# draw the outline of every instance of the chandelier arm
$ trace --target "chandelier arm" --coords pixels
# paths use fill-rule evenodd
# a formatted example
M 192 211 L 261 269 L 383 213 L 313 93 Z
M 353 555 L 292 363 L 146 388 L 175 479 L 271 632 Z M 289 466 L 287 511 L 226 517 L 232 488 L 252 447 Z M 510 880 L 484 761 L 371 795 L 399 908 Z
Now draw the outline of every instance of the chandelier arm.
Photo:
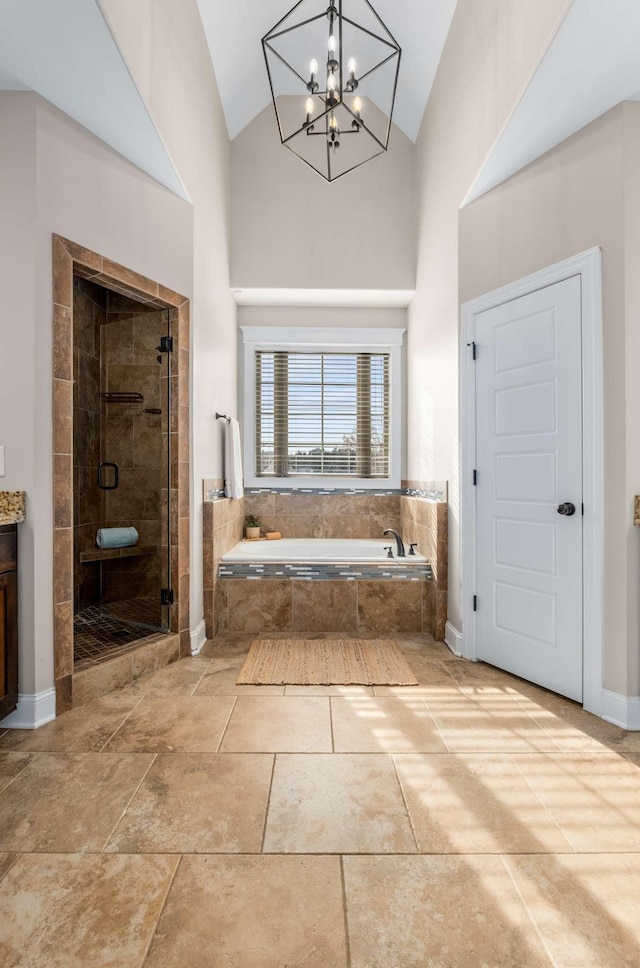
M 379 15 L 373 7 L 369 0 L 364 0 L 365 3 L 369 8 L 376 19 L 380 24 L 384 30 L 392 40 L 396 47 L 400 50 L 400 46 L 394 36 L 383 21 Z
M 389 120 L 387 128 L 387 147 L 389 142 L 391 133 L 391 128 L 392 124 L 398 85 L 402 55 L 402 51 L 399 49 L 398 56 L 398 60 L 391 103 L 389 115 Z
M 395 57 L 399 54 L 399 51 L 395 51 L 374 67 L 358 78 L 358 83 L 360 83 L 365 79 L 371 75 L 391 61 Z
M 322 19 L 326 19 L 326 12 L 322 13 L 288 28 L 277 33 L 271 33 L 265 38 L 265 42 L 269 42 L 285 35 L 292 31 L 308 25 Z
M 278 30 L 278 29 L 295 11 L 299 7 L 306 1 L 304 0 L 297 0 L 293 8 L 286 13 L 277 23 L 262 39 L 262 43 L 265 43 L 273 32 Z
M 397 50 L 399 47 L 395 41 L 392 42 L 378 35 L 347 17 L 343 15 L 341 19 L 352 26 L 389 47 L 393 47 Z
M 293 74 L 306 86 L 307 80 L 299 74 L 278 52 L 273 49 L 267 41 L 265 41 L 264 44 L 275 57 Z

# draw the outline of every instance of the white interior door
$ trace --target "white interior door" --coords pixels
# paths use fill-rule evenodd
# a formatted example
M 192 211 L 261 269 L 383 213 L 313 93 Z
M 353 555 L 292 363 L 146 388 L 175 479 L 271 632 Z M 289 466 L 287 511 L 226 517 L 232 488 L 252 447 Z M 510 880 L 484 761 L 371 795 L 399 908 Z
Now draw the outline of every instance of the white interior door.
M 582 391 L 581 280 L 578 275 L 476 315 L 476 471 L 477 658 L 578 701 L 582 700 L 583 662 Z

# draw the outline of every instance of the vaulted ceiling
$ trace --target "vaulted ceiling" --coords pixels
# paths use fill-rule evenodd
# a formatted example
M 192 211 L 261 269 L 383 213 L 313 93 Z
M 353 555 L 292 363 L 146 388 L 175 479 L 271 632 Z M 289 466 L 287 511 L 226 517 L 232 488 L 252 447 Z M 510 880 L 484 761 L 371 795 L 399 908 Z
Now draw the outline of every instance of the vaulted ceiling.
M 234 139 L 270 102 L 270 92 L 261 45 L 261 38 L 283 18 L 294 5 L 294 0 L 213 0 L 198 0 L 225 114 L 230 137 Z M 458 0 L 372 0 L 373 6 L 403 50 L 394 121 L 412 141 L 416 139 L 456 6 Z M 318 13 L 327 7 L 327 0 L 316 0 Z

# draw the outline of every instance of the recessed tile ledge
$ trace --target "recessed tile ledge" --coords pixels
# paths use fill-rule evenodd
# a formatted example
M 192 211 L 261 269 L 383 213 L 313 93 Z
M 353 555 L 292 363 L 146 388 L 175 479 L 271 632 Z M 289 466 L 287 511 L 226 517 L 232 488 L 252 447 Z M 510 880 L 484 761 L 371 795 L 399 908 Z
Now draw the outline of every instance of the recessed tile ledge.
M 17 524 L 25 522 L 26 517 L 26 492 L 18 491 L 0 491 L 0 526 Z
M 640 496 L 635 496 L 634 526 L 640 527 Z

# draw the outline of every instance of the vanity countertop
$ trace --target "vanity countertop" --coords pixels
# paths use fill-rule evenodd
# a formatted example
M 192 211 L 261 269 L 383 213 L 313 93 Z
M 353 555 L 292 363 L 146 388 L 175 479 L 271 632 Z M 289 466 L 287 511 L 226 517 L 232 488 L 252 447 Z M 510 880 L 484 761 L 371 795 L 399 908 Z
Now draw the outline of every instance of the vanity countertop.
M 634 522 L 635 526 L 640 527 L 640 496 L 635 496 L 635 507 Z
M 21 491 L 0 491 L 0 526 L 5 525 L 19 524 L 25 521 L 26 511 L 26 493 Z

